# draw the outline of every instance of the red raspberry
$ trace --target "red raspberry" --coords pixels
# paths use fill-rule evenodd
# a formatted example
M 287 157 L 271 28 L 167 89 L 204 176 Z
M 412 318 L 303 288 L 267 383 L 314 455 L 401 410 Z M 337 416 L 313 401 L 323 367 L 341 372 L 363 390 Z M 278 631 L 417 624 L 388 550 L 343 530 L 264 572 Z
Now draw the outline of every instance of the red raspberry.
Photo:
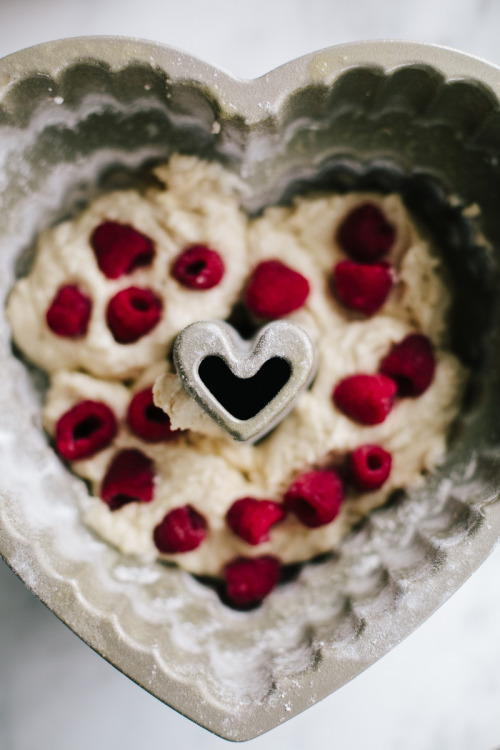
M 77 338 L 82 337 L 86 334 L 90 317 L 92 305 L 91 299 L 75 285 L 67 285 L 59 288 L 46 313 L 46 321 L 49 328 L 52 332 L 59 336 L 69 338 Z
M 281 564 L 279 560 L 272 556 L 261 556 L 252 558 L 236 558 L 227 564 L 223 572 L 226 588 L 226 594 L 230 602 L 241 607 L 253 606 L 261 602 L 275 587 L 279 581 Z
M 157 324 L 161 317 L 162 301 L 152 290 L 138 287 L 129 287 L 119 292 L 109 301 L 106 313 L 106 320 L 113 336 L 118 343 L 125 344 L 133 343 L 151 331 Z
M 173 277 L 182 285 L 190 289 L 201 290 L 207 290 L 212 288 L 219 284 L 225 273 L 225 268 L 224 263 L 220 255 L 215 250 L 203 245 L 195 245 L 185 249 L 174 261 L 171 272 Z
M 399 396 L 415 397 L 421 395 L 430 385 L 434 376 L 436 365 L 433 348 L 429 339 L 424 334 L 410 334 L 397 344 L 392 347 L 388 354 L 382 361 L 380 367 L 380 372 L 392 378 L 396 381 Z
M 380 488 L 386 481 L 390 474 L 392 463 L 392 457 L 390 453 L 378 445 L 363 445 L 352 452 L 349 458 L 349 472 L 350 478 L 354 486 L 359 490 L 369 492 Z
M 233 532 L 249 544 L 256 545 L 269 540 L 269 528 L 285 518 L 285 511 L 281 505 L 271 500 L 260 500 L 250 497 L 245 497 L 235 501 L 227 512 L 226 521 Z
M 207 535 L 207 523 L 204 517 L 194 508 L 189 505 L 172 509 L 155 528 L 153 534 L 154 543 L 160 552 L 167 554 L 188 552 L 194 550 L 203 542 Z
M 363 262 L 376 261 L 388 253 L 394 243 L 396 234 L 394 228 L 388 221 L 380 209 L 375 205 L 368 203 L 359 206 L 349 213 L 340 226 L 337 233 L 337 242 L 348 255 L 356 260 Z
M 112 511 L 117 510 L 127 504 L 134 502 L 148 503 L 153 499 L 154 487 L 154 465 L 150 458 L 137 449 L 125 449 L 118 453 L 113 459 L 104 478 L 101 489 L 101 497 L 107 504 Z
M 350 261 L 344 261 L 337 264 L 334 268 L 331 285 L 334 296 L 347 308 L 361 313 L 367 316 L 371 316 L 383 306 L 394 284 L 394 274 L 391 266 L 384 262 L 371 265 L 365 264 L 360 264 Z
M 310 528 L 316 528 L 328 524 L 338 515 L 344 494 L 342 481 L 336 471 L 316 470 L 301 475 L 294 481 L 285 494 L 284 501 L 286 507 L 293 512 L 304 525 Z
M 336 386 L 333 392 L 333 400 L 338 409 L 353 420 L 365 425 L 375 425 L 383 422 L 392 409 L 397 389 L 396 383 L 390 378 L 384 375 L 374 375 L 358 374 L 343 379 Z
M 266 319 L 280 318 L 287 315 L 303 306 L 309 294 L 310 286 L 306 278 L 296 271 L 277 260 L 268 260 L 258 264 L 251 275 L 246 292 L 246 305 L 251 312 L 258 317 Z
M 169 441 L 175 436 L 178 431 L 171 429 L 170 420 L 169 416 L 160 408 L 154 404 L 152 387 L 149 387 L 136 393 L 133 397 L 129 405 L 127 415 L 127 421 L 130 428 L 133 433 L 145 441 L 154 443 L 157 442 Z
M 86 400 L 77 404 L 65 413 L 57 422 L 55 434 L 56 449 L 60 456 L 69 461 L 74 461 L 91 457 L 111 443 L 117 431 L 117 422 L 113 412 L 105 403 L 90 400 Z
M 107 278 L 116 279 L 123 275 L 131 273 L 138 268 L 151 265 L 155 254 L 155 248 L 152 240 L 129 225 L 122 224 L 112 221 L 106 221 L 99 225 L 94 231 L 90 239 L 90 243 L 94 251 L 99 268 Z

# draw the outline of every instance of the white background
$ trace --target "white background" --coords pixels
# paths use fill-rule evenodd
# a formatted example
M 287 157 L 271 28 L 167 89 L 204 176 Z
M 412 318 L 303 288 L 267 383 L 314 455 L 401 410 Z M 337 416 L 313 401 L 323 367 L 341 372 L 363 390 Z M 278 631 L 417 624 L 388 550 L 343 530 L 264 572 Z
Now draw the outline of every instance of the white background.
M 500 64 L 500 2 L 496 0 L 281 0 L 175 0 L 0 0 L 0 57 L 30 45 L 67 36 L 102 34 L 137 36 L 158 41 L 183 49 L 240 77 L 256 77 L 291 58 L 332 44 L 371 38 L 397 38 L 439 43 L 455 47 Z M 380 662 L 319 705 L 246 746 L 252 750 L 297 750 L 301 748 L 347 750 L 500 750 L 500 547 L 492 556 L 459 592 L 413 635 Z M 174 713 L 113 669 L 82 643 L 32 596 L 4 564 L 0 562 L 0 750 L 95 750 L 176 749 L 219 750 L 229 745 Z

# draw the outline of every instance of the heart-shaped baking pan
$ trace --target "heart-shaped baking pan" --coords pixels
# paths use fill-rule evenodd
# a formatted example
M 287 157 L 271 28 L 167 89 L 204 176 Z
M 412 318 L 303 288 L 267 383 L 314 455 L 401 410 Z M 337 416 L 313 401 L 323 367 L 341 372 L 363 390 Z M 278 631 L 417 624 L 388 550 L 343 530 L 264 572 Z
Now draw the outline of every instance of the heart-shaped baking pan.
M 350 680 L 396 645 L 453 593 L 487 556 L 500 534 L 499 474 L 500 464 L 500 371 L 498 269 L 500 181 L 500 70 L 451 50 L 407 43 L 362 43 L 337 47 L 303 57 L 255 81 L 239 81 L 187 55 L 154 43 L 118 38 L 67 39 L 20 52 L 0 61 L 0 251 L 2 300 L 31 262 L 34 236 L 43 228 L 72 214 L 97 193 L 142 181 L 145 167 L 165 160 L 176 150 L 222 161 L 247 181 L 249 213 L 315 189 L 397 191 L 420 222 L 435 236 L 456 289 L 451 346 L 474 372 L 463 413 L 451 440 L 447 463 L 410 494 L 401 493 L 349 536 L 330 558 L 310 563 L 251 613 L 226 608 L 211 588 L 176 568 L 126 558 L 91 534 L 80 521 L 79 510 L 88 498 L 86 488 L 57 459 L 41 427 L 40 408 L 46 381 L 13 350 L 6 318 L 0 328 L 3 383 L 0 392 L 0 549 L 7 562 L 59 617 L 102 656 L 158 698 L 215 733 L 234 741 L 252 738 L 298 713 Z

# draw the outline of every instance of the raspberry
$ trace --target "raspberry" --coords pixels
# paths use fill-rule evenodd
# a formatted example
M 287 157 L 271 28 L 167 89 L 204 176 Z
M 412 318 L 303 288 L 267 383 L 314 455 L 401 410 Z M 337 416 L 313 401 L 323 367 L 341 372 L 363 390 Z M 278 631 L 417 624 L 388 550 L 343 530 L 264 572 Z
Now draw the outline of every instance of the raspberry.
M 60 456 L 69 461 L 74 461 L 89 458 L 111 443 L 117 431 L 117 421 L 111 409 L 104 403 L 90 400 L 86 400 L 77 404 L 65 413 L 57 422 L 55 434 L 56 449 Z
M 207 535 L 207 523 L 204 517 L 190 505 L 172 509 L 155 528 L 153 534 L 154 543 L 160 552 L 167 554 L 188 552 L 194 550 L 203 542 Z
M 127 504 L 134 502 L 148 503 L 153 499 L 154 485 L 154 465 L 150 458 L 137 449 L 125 449 L 118 453 L 113 459 L 104 478 L 101 489 L 101 497 L 112 511 L 117 510 Z
M 367 316 L 371 316 L 383 306 L 394 284 L 394 274 L 391 266 L 384 262 L 371 265 L 365 264 L 360 264 L 350 261 L 342 261 L 335 266 L 331 282 L 332 293 L 347 308 L 361 313 Z
M 282 520 L 285 516 L 285 511 L 281 505 L 271 500 L 260 500 L 250 497 L 245 497 L 235 501 L 227 512 L 226 521 L 233 532 L 249 544 L 256 545 L 269 540 L 269 531 L 270 527 Z
M 376 261 L 388 253 L 394 243 L 396 234 L 394 228 L 388 221 L 380 209 L 375 205 L 368 203 L 359 206 L 349 213 L 340 226 L 337 233 L 337 242 L 348 255 L 356 260 L 363 262 Z
M 258 264 L 251 275 L 246 292 L 246 305 L 251 312 L 258 317 L 266 319 L 271 319 L 283 317 L 300 308 L 305 302 L 309 294 L 310 286 L 306 278 L 296 271 L 277 260 L 268 260 Z
M 129 225 L 122 224 L 112 221 L 106 221 L 99 225 L 94 231 L 90 239 L 90 243 L 94 251 L 99 268 L 107 278 L 116 279 L 123 275 L 131 273 L 138 268 L 151 265 L 155 254 L 155 249 L 152 240 Z
M 172 439 L 178 431 L 171 429 L 170 420 L 169 416 L 160 408 L 154 404 L 152 387 L 149 387 L 136 393 L 133 397 L 129 405 L 127 415 L 127 421 L 130 428 L 133 433 L 145 441 L 154 443 L 159 442 L 168 441 Z
M 223 572 L 226 588 L 226 594 L 230 602 L 238 606 L 245 607 L 253 606 L 261 602 L 275 587 L 279 581 L 281 564 L 279 560 L 272 556 L 262 556 L 251 558 L 236 558 L 227 564 Z
M 415 397 L 421 395 L 430 385 L 434 376 L 436 364 L 432 345 L 429 339 L 423 334 L 410 334 L 397 344 L 393 346 L 387 355 L 382 361 L 380 367 L 380 372 L 392 378 L 396 381 L 399 396 Z
M 225 273 L 225 268 L 224 263 L 220 255 L 215 250 L 203 245 L 195 245 L 185 249 L 174 261 L 171 272 L 173 277 L 181 284 L 189 289 L 200 290 L 207 290 L 212 288 L 219 284 Z
M 389 476 L 392 464 L 392 457 L 390 453 L 378 445 L 363 445 L 352 452 L 349 458 L 349 472 L 350 478 L 353 484 L 358 490 L 365 491 L 372 491 L 378 489 L 385 483 Z
M 285 494 L 284 501 L 286 507 L 293 512 L 304 525 L 310 528 L 316 528 L 330 523 L 338 514 L 343 498 L 343 483 L 336 471 L 315 470 L 301 475 L 294 481 Z
M 77 338 L 82 337 L 86 334 L 90 317 L 92 305 L 91 299 L 75 285 L 67 285 L 59 288 L 46 313 L 46 321 L 49 328 L 52 332 L 59 336 L 67 338 Z
M 397 389 L 396 383 L 390 378 L 384 375 L 374 375 L 358 374 L 343 379 L 336 386 L 332 395 L 335 404 L 339 410 L 356 422 L 366 425 L 375 425 L 383 422 L 392 409 Z
M 151 331 L 157 324 L 161 316 L 162 306 L 162 301 L 152 290 L 138 287 L 129 287 L 119 292 L 109 301 L 106 313 L 107 323 L 115 340 L 119 343 L 124 344 L 133 343 Z

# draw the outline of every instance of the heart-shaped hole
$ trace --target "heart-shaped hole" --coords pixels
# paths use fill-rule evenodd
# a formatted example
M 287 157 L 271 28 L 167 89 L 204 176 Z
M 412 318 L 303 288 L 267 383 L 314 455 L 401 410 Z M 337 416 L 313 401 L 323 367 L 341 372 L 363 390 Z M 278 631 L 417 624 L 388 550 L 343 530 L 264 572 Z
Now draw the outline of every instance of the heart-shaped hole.
M 233 373 L 221 356 L 211 355 L 203 359 L 198 370 L 200 378 L 204 384 L 221 406 L 234 417 L 241 420 L 251 419 L 273 400 L 289 379 L 291 374 L 291 367 L 288 361 L 280 357 L 273 357 L 266 361 L 256 374 L 248 378 L 240 378 Z

